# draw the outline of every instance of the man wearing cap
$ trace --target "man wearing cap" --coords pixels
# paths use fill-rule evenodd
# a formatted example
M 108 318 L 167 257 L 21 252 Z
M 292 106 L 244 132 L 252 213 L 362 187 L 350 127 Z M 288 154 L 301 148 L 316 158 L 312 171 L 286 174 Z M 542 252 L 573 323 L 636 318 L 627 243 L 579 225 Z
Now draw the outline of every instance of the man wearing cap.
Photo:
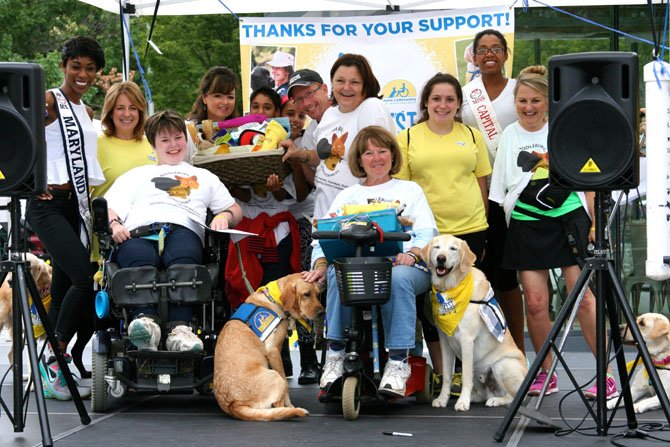
M 276 51 L 273 56 L 272 60 L 268 62 L 272 69 L 272 77 L 274 80 L 275 86 L 275 90 L 281 98 L 287 94 L 289 80 L 293 73 L 294 57 L 292 54 L 280 51 Z
M 317 167 L 320 161 L 316 153 L 316 145 L 315 130 L 324 113 L 331 105 L 327 87 L 318 72 L 308 69 L 302 69 L 296 71 L 290 79 L 287 90 L 287 96 L 294 101 L 298 110 L 307 114 L 311 120 L 303 135 L 302 148 L 297 147 L 290 139 L 281 143 L 287 150 L 284 156 L 284 160 L 295 159 L 312 168 Z

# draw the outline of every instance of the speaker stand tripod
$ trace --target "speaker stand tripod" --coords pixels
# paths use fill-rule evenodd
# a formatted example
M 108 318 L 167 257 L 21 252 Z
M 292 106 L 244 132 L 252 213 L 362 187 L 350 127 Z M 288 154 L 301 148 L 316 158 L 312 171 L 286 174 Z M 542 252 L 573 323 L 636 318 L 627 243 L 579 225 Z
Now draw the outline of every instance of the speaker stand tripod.
M 585 406 L 596 424 L 597 435 L 606 436 L 613 418 L 607 419 L 606 378 L 608 356 L 605 317 L 606 311 L 610 323 L 612 344 L 615 353 L 629 430 L 637 429 L 637 420 L 634 412 L 621 336 L 618 327 L 618 310 L 621 310 L 654 388 L 658 396 L 666 418 L 670 423 L 670 402 L 665 392 L 626 298 L 625 294 L 614 267 L 614 262 L 610 255 L 605 235 L 608 197 L 606 192 L 598 191 L 595 195 L 595 205 L 596 235 L 594 257 L 587 259 L 579 277 L 555 321 L 549 334 L 531 366 L 525 379 L 518 391 L 494 437 L 495 441 L 502 441 L 508 428 L 519 409 L 545 357 L 551 348 L 562 364 Z M 596 316 L 596 384 L 598 389 L 595 412 L 584 395 L 555 343 L 557 337 L 567 318 L 579 300 L 579 296 L 588 285 L 588 281 L 592 274 L 595 278 Z
M 88 425 L 91 421 L 76 386 L 62 352 L 61 352 L 35 282 L 23 257 L 21 244 L 20 227 L 21 206 L 19 197 L 12 196 L 9 205 L 11 223 L 9 252 L 8 260 L 0 262 L 0 285 L 4 282 L 8 274 L 12 272 L 13 333 L 13 413 L 0 395 L 0 403 L 14 427 L 14 432 L 22 432 L 25 426 L 24 413 L 30 391 L 30 380 L 27 389 L 23 388 L 23 336 L 28 350 L 38 414 L 41 430 L 42 442 L 45 447 L 53 445 L 49 425 L 45 399 L 43 393 L 37 351 L 37 344 L 35 340 L 28 297 L 33 297 L 32 301 L 45 330 L 47 340 L 51 345 L 60 368 L 63 373 L 74 403 L 78 411 L 82 424 Z

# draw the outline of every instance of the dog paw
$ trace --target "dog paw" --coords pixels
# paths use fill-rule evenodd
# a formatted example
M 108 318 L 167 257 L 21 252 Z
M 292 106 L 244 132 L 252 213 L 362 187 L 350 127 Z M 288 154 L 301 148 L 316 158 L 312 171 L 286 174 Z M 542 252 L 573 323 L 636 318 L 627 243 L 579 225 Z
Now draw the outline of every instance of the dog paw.
M 646 409 L 645 406 L 639 403 L 635 404 L 634 405 L 634 412 L 638 414 L 643 413 L 647 410 Z M 608 402 L 608 406 L 609 408 L 609 404 Z
M 469 411 L 470 407 L 470 402 L 467 400 L 461 398 L 460 397 L 453 408 L 457 411 Z
M 617 404 L 617 399 L 609 399 L 611 400 L 607 401 L 607 408 L 608 410 L 612 410 L 616 408 Z
M 438 397 L 432 401 L 432 407 L 439 408 L 443 408 L 447 406 L 448 401 L 448 397 L 444 398 L 442 397 Z
M 485 404 L 488 407 L 499 407 L 506 406 L 510 404 L 512 399 L 511 398 L 499 397 L 492 397 L 487 400 Z

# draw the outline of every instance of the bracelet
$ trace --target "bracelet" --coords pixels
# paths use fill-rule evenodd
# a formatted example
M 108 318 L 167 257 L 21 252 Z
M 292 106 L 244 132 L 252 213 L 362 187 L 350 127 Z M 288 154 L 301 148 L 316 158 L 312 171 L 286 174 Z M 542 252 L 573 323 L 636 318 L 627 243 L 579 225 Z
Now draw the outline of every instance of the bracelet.
M 122 224 L 122 222 L 117 216 L 117 218 L 110 220 L 108 225 L 111 227 L 113 223 L 117 223 Z
M 235 218 L 234 213 L 229 209 L 225 209 L 227 210 L 222 211 L 219 215 L 215 216 L 213 220 L 220 219 L 226 217 L 222 214 L 225 213 L 229 213 L 231 217 L 231 219 L 227 219 L 230 225 L 231 224 L 234 222 Z
M 593 225 L 591 228 L 590 226 L 590 231 L 595 231 L 596 229 L 595 225 L 594 227 Z
M 323 260 L 319 260 L 321 261 L 317 261 L 314 265 L 314 267 L 313 269 L 315 270 L 323 266 L 327 268 L 328 265 L 327 261 Z
M 409 251 L 407 252 L 405 252 L 405 254 L 410 256 L 414 259 L 414 263 L 418 263 L 419 261 L 419 257 L 415 254 Z

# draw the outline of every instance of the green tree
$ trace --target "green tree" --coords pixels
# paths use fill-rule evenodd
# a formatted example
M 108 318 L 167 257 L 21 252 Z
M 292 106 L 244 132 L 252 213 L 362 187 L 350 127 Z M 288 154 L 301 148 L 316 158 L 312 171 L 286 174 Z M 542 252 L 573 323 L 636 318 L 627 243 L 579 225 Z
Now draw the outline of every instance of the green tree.
M 176 17 L 168 16 L 158 16 L 151 40 L 161 49 L 162 56 L 149 47 L 146 59 L 143 63 L 147 79 L 151 89 L 156 109 L 172 108 L 182 114 L 188 113 L 196 98 L 199 81 L 206 70 L 213 66 L 226 66 L 236 73 L 240 73 L 239 31 L 237 19 L 229 15 L 209 15 Z M 151 21 L 151 17 L 142 17 L 135 20 L 131 26 L 134 42 L 146 42 Z M 143 44 L 137 48 L 141 58 L 144 58 L 145 46 Z M 240 103 L 238 90 L 238 108 Z

